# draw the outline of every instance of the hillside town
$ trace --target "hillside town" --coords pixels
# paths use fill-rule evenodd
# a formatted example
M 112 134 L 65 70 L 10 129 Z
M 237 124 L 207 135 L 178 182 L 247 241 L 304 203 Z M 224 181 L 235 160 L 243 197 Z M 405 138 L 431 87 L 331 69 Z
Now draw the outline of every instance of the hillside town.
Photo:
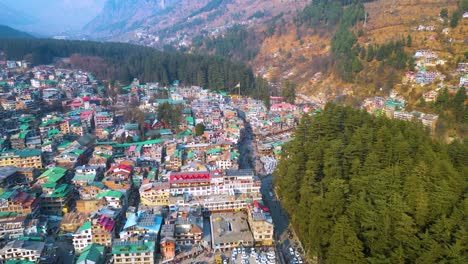
M 271 182 L 262 182 L 262 177 L 272 172 L 280 156 L 282 144 L 288 141 L 302 114 L 314 108 L 311 104 L 286 104 L 281 97 L 272 97 L 271 105 L 243 96 L 211 91 L 196 86 L 184 87 L 176 81 L 167 88 L 155 83 L 142 84 L 136 79 L 128 86 L 117 88 L 105 87 L 91 73 L 79 70 L 61 69 L 48 65 L 33 66 L 23 61 L 10 61 L 5 59 L 0 62 L 1 111 L 0 146 L 0 229 L 1 239 L 0 260 L 4 263 L 262 263 L 303 263 L 299 247 L 292 244 L 278 245 L 284 242 L 275 226 L 274 217 L 284 217 L 286 213 L 271 213 L 281 207 L 275 202 Z

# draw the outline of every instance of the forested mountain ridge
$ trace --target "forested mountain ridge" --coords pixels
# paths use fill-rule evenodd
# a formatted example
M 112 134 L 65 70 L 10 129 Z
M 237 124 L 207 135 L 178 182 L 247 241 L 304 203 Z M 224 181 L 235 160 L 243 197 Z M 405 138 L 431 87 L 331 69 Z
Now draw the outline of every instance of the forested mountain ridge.
M 28 33 L 21 31 L 15 29 L 8 26 L 0 25 L 0 38 L 34 38 L 34 36 L 33 36 Z
M 296 131 L 294 140 L 285 145 L 283 157 L 274 175 L 277 193 L 291 217 L 292 223 L 309 256 L 314 257 L 321 263 L 467 263 L 467 225 L 466 212 L 467 206 L 468 142 L 455 142 L 448 146 L 430 138 L 420 125 L 402 121 L 374 117 L 362 111 L 335 105 L 327 105 L 324 111 L 314 116 L 304 116 Z
M 124 83 L 128 83 L 137 78 L 144 82 L 158 82 L 163 85 L 171 84 L 175 79 L 186 85 L 197 85 L 217 91 L 236 92 L 235 86 L 240 83 L 242 94 L 249 95 L 259 98 L 268 98 L 268 89 L 263 81 L 255 78 L 250 68 L 245 64 L 232 62 L 227 59 L 213 56 L 193 55 L 174 52 L 168 53 L 161 52 L 154 49 L 134 45 L 119 43 L 105 43 L 85 41 L 69 41 L 46 39 L 5 39 L 0 42 L 0 50 L 5 52 L 8 58 L 18 60 L 26 59 L 34 64 L 47 64 L 54 63 L 56 59 L 70 57 L 70 63 L 73 68 L 79 68 L 95 73 L 100 79 L 109 80 L 118 80 Z

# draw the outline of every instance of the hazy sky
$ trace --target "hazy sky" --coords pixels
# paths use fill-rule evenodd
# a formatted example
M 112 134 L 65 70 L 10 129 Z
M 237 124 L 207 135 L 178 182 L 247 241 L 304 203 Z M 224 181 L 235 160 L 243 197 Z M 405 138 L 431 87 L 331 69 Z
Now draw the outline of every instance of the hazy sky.
M 22 13 L 28 14 L 38 19 L 38 23 L 26 26 L 16 26 L 20 29 L 47 35 L 54 34 L 58 34 L 65 31 L 72 31 L 81 29 L 84 25 L 96 16 L 101 10 L 106 0 L 0 0 L 0 2 L 16 10 L 22 11 Z

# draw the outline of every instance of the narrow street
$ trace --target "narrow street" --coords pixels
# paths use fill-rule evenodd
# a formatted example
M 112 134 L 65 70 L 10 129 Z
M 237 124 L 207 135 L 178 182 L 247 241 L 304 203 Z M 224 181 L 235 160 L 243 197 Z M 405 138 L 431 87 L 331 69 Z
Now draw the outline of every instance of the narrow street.
M 263 166 L 255 150 L 255 142 L 252 128 L 249 122 L 246 121 L 244 112 L 239 111 L 239 116 L 244 122 L 244 128 L 241 132 L 241 138 L 238 144 L 240 154 L 239 163 L 239 169 L 255 169 L 256 173 L 262 181 L 261 186 L 261 191 L 264 203 L 270 210 L 275 227 L 275 239 L 277 242 L 276 246 L 282 263 L 291 263 L 292 258 L 289 252 L 291 246 L 295 249 L 299 247 L 299 242 L 291 232 L 289 228 L 290 222 L 288 215 L 282 206 L 274 191 L 273 180 L 273 174 L 266 174 L 265 176 Z
M 245 117 L 245 113 L 239 110 L 239 117 L 243 120 L 244 124 L 244 129 L 242 129 L 241 134 L 240 140 L 238 144 L 238 147 L 240 155 L 238 163 L 239 163 L 239 169 L 254 169 L 257 175 L 261 177 L 264 173 L 263 165 L 257 155 L 253 131 L 250 123 L 246 121 Z

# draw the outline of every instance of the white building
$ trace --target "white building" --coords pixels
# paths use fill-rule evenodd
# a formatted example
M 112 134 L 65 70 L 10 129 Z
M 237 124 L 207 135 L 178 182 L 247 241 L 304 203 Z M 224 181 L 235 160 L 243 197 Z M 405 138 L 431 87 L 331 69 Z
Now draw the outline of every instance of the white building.
M 77 230 L 73 236 L 73 245 L 76 251 L 80 252 L 86 247 L 92 243 L 91 223 L 92 222 L 88 221 L 84 223 L 82 227 Z
M 7 243 L 0 251 L 0 260 L 25 260 L 34 262 L 38 262 L 44 250 L 45 243 L 38 241 L 31 241 L 15 240 Z

